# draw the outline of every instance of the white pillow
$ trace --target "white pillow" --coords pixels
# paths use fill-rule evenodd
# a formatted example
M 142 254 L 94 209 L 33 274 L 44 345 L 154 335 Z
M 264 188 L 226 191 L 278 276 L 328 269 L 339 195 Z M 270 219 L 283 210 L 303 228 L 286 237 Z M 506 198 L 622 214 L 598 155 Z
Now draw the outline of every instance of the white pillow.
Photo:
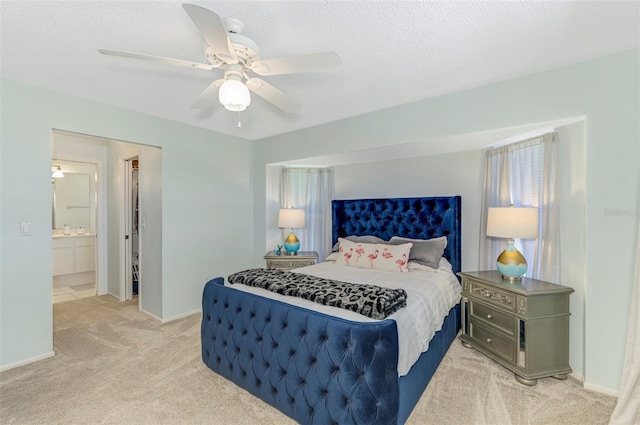
M 358 243 L 381 243 L 383 244 L 387 242 L 379 237 L 371 235 L 365 235 L 359 236 L 355 235 L 351 235 L 344 238 L 350 241 Z M 332 249 L 332 252 L 337 252 L 339 248 L 339 242 L 336 242 Z
M 438 269 L 435 269 L 429 266 L 426 266 L 416 261 L 409 261 L 408 266 L 409 271 L 413 270 L 428 271 L 435 272 L 440 271 L 453 272 L 452 267 L 446 258 L 442 257 L 440 260 Z
M 333 252 L 324 260 L 327 261 L 336 261 L 338 256 L 338 252 L 336 251 L 337 252 Z
M 412 243 L 408 243 L 396 245 L 359 243 L 348 241 L 350 240 L 339 238 L 339 248 L 336 263 L 348 266 L 402 272 L 408 271 L 407 266 Z
M 435 269 L 439 269 L 439 262 L 447 245 L 447 239 L 445 236 L 426 240 L 404 238 L 404 237 L 393 236 L 388 243 L 393 244 L 397 244 L 411 242 L 413 243 L 413 247 L 411 251 L 409 260 L 414 261 L 426 266 L 429 266 Z

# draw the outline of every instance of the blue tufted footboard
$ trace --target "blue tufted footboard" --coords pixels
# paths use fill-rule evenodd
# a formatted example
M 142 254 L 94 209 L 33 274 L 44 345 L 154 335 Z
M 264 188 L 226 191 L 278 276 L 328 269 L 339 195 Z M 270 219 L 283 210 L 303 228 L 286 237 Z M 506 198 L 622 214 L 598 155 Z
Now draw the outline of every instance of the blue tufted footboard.
M 392 320 L 364 323 L 348 321 L 261 297 L 224 286 L 224 278 L 216 278 L 206 284 L 203 295 L 203 314 L 201 332 L 203 360 L 208 367 L 302 424 L 397 424 L 399 411 L 398 347 L 396 322 Z
M 394 320 L 364 323 L 348 321 L 223 286 L 223 277 L 207 282 L 203 293 L 202 352 L 204 364 L 302 424 L 404 424 L 459 330 L 459 304 L 450 311 L 443 325 L 407 375 L 398 378 L 397 370 L 398 354 L 397 326 Z M 446 236 L 448 241 L 444 255 L 452 265 L 454 273 L 461 270 L 461 199 L 458 195 L 441 197 L 344 200 L 332 200 L 333 239 L 350 235 L 374 235 L 386 240 L 395 235 L 423 239 Z

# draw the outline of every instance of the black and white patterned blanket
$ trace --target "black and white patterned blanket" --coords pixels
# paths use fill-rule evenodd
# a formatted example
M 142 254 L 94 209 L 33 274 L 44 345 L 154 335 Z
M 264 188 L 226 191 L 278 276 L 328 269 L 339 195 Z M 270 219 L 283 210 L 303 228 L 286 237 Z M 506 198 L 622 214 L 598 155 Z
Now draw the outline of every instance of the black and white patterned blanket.
M 406 307 L 407 293 L 402 289 L 392 289 L 371 285 L 344 282 L 275 269 L 250 269 L 233 274 L 228 277 L 228 282 L 232 284 L 237 283 L 269 290 L 284 295 L 298 297 L 321 304 L 341 308 L 355 312 L 371 318 L 380 320 L 385 318 L 401 308 Z

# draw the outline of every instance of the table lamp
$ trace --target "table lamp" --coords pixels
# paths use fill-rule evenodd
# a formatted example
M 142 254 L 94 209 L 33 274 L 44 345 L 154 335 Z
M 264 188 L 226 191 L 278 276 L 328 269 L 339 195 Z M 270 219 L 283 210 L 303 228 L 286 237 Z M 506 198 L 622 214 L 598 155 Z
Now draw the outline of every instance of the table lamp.
M 536 239 L 538 236 L 538 208 L 515 208 L 512 204 L 510 207 L 502 208 L 489 208 L 487 219 L 487 236 L 504 238 L 508 238 L 508 245 L 497 259 L 497 268 L 505 279 L 511 281 L 520 280 L 527 270 L 527 263 L 525 257 L 518 251 L 514 245 L 514 238 L 525 239 Z
M 301 209 L 287 208 L 289 209 L 280 209 L 278 223 L 278 227 L 292 229 L 297 228 L 301 228 L 305 226 L 305 211 Z M 300 242 L 292 230 L 284 242 L 284 247 L 288 255 L 296 255 L 300 247 Z

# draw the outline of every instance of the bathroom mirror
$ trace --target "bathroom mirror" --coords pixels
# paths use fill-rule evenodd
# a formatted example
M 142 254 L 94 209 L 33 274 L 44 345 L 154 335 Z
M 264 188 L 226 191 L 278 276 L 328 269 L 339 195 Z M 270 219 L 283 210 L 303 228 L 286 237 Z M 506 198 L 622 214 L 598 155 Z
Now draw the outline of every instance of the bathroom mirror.
M 81 173 L 73 173 L 65 172 L 63 178 L 53 178 L 53 230 L 62 230 L 66 224 L 73 229 L 79 227 L 90 228 L 90 203 L 91 199 L 90 192 L 90 175 Z

